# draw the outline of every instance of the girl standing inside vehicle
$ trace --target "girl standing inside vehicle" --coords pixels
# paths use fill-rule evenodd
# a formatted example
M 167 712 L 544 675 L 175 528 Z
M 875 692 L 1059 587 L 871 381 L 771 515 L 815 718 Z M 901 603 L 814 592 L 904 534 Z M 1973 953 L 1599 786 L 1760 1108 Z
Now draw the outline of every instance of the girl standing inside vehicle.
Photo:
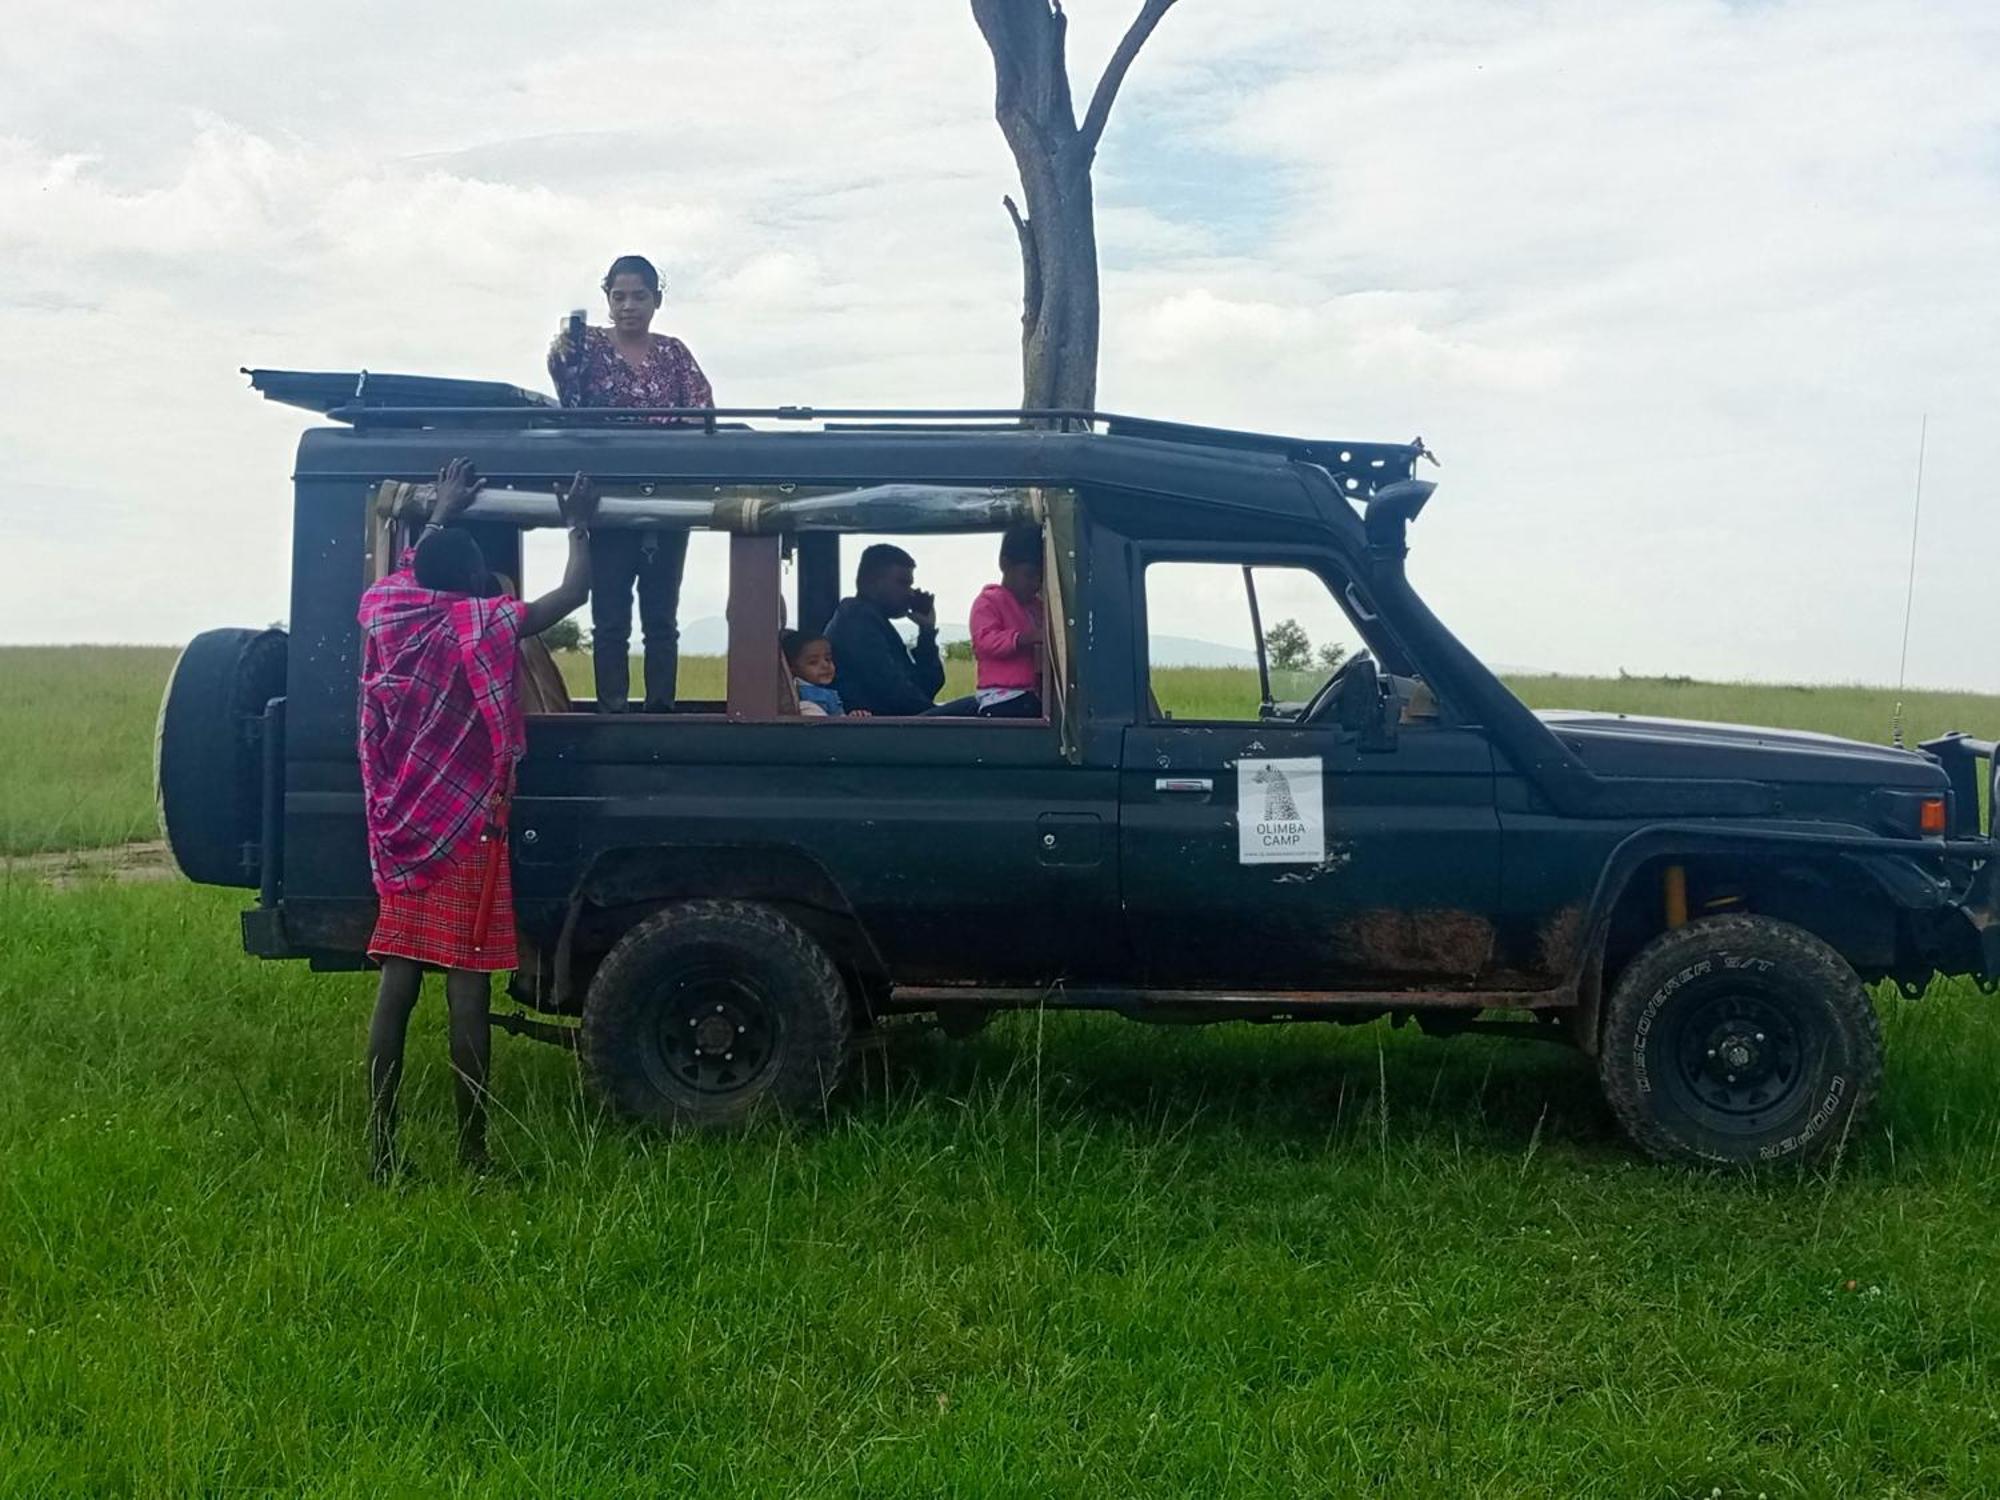
M 714 407 L 713 389 L 686 345 L 675 337 L 651 332 L 651 322 L 663 303 L 661 280 L 653 264 L 642 256 L 626 255 L 614 260 L 602 283 L 610 318 L 610 327 L 586 327 L 574 320 L 562 327 L 549 351 L 548 368 L 564 407 L 644 409 Z M 678 607 L 688 543 L 686 530 L 645 528 L 605 531 L 594 549 L 591 593 L 593 666 L 599 712 L 620 713 L 629 708 L 629 657 L 634 589 L 636 584 L 644 655 L 644 712 L 671 713 L 676 698 L 678 665 Z M 679 425 L 677 418 L 646 418 L 662 425 Z

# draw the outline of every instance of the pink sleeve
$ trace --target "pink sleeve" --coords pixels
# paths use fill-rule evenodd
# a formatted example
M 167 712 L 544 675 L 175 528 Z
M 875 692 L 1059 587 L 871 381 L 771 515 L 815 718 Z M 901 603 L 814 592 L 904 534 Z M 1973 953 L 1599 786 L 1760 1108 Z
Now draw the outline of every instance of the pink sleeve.
M 1014 655 L 1021 649 L 1018 631 L 1005 626 L 998 604 L 983 594 L 975 602 L 970 615 L 970 629 L 975 655 L 981 658 L 998 659 Z

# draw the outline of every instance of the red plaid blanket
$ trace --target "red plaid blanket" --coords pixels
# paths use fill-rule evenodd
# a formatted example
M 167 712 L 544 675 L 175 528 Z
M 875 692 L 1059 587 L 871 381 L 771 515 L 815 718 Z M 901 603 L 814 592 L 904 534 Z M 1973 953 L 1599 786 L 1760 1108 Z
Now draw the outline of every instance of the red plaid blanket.
M 524 607 L 517 598 L 479 598 L 425 589 L 418 585 L 406 565 L 365 591 L 358 611 L 363 637 L 359 747 L 371 867 L 378 894 L 416 892 L 433 883 L 448 861 L 478 839 L 493 805 L 509 788 L 513 766 L 526 745 L 514 673 Z

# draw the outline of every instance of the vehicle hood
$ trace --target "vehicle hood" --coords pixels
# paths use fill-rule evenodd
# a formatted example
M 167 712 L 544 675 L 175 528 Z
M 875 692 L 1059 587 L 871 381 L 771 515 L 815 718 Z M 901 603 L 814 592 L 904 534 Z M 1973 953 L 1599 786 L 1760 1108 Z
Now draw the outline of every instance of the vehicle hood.
M 1771 782 L 1842 784 L 1924 789 L 1945 787 L 1944 771 L 1924 753 L 1806 731 L 1569 710 L 1549 710 L 1537 714 L 1553 733 L 1596 773 L 1607 776 L 1738 779 Z

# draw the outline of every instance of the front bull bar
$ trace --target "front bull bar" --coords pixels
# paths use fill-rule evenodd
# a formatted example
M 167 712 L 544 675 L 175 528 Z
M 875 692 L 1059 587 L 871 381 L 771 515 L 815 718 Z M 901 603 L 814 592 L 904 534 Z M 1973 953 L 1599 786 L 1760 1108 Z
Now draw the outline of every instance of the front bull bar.
M 1981 988 L 1992 988 L 2000 979 L 2000 744 L 1956 731 L 1920 744 L 1919 748 L 1937 761 L 1947 776 L 1952 793 L 1951 840 L 1984 840 L 1987 847 L 1959 909 L 1979 935 Z M 1981 819 L 1980 794 L 1983 786 L 1987 793 L 1986 817 Z

